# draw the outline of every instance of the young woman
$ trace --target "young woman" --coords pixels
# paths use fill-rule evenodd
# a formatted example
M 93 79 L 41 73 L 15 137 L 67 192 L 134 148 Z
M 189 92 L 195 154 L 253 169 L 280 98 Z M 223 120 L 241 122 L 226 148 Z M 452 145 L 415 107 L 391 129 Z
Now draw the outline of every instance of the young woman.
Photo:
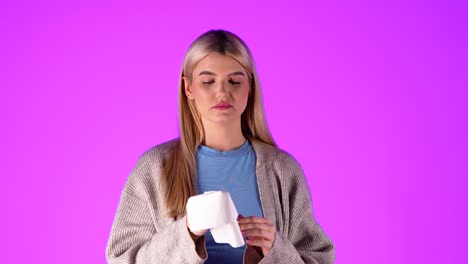
M 179 119 L 180 137 L 153 147 L 141 156 L 124 187 L 107 246 L 107 259 L 109 263 L 147 264 L 154 263 L 334 263 L 334 246 L 314 218 L 308 186 L 301 167 L 292 156 L 276 147 L 266 123 L 259 81 L 252 55 L 247 46 L 238 36 L 224 30 L 213 30 L 203 34 L 192 43 L 185 57 L 180 78 L 179 97 Z M 227 244 L 216 244 L 208 231 L 192 231 L 187 224 L 186 205 L 189 197 L 207 191 L 228 191 L 240 215 L 238 219 L 239 226 L 246 239 L 246 246 L 233 248 Z

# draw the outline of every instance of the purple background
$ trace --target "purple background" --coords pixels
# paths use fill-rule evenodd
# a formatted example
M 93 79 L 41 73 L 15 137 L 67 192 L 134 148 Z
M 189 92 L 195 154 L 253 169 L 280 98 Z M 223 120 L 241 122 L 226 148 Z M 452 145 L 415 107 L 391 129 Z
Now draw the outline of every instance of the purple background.
M 343 1 L 287 1 L 275 4 L 271 1 L 188 1 L 171 4 L 154 1 L 117 2 L 113 1 L 2 1 L 0 5 L 0 67 L 1 165 L 3 169 L 1 199 L 1 263 L 105 263 L 105 248 L 122 188 L 130 171 L 141 154 L 152 146 L 177 136 L 177 84 L 183 57 L 190 43 L 205 30 L 222 28 L 235 32 L 249 44 L 256 60 L 263 89 L 267 115 L 272 132 L 279 146 L 293 154 L 303 166 L 312 191 L 316 217 L 336 244 L 337 263 L 467 263 L 467 114 L 467 6 L 466 1 Z

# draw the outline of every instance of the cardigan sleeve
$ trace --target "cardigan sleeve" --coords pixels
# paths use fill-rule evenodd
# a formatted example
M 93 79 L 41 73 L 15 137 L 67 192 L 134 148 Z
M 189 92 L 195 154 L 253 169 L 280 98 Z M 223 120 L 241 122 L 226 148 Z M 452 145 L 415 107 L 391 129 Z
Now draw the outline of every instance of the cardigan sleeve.
M 290 175 L 283 175 L 289 183 L 287 195 L 289 202 L 289 226 L 288 230 L 283 230 L 283 234 L 278 230 L 270 253 L 258 263 L 302 263 L 325 264 L 334 263 L 335 255 L 333 243 L 325 233 L 314 218 L 311 197 L 307 182 L 302 169 L 295 159 L 291 157 L 285 164 L 285 171 Z
M 204 263 L 207 258 L 204 235 L 195 244 L 192 239 L 186 226 L 186 217 L 184 216 L 177 220 L 156 219 L 153 221 L 152 215 L 161 218 L 163 214 L 151 212 L 155 208 L 141 192 L 147 188 L 144 179 L 153 177 L 145 177 L 149 170 L 149 162 L 147 158 L 141 158 L 129 177 L 122 193 L 111 231 L 106 250 L 106 256 L 109 264 L 142 264 L 171 263 L 191 263 L 195 264 Z

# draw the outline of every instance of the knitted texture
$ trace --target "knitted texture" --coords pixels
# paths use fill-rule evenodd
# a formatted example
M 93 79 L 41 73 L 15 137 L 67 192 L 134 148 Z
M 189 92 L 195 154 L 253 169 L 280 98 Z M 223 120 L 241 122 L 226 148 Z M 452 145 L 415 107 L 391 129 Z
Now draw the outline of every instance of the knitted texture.
M 174 219 L 166 217 L 166 211 L 163 200 L 164 194 L 164 187 L 159 179 L 163 165 L 170 156 L 171 150 L 179 144 L 179 139 L 174 139 L 151 148 L 142 155 L 127 180 L 122 192 L 120 201 L 112 227 L 106 251 L 107 263 L 114 264 L 203 263 L 207 258 L 204 236 L 194 243 L 186 226 L 186 216 L 180 216 Z M 314 218 L 310 193 L 307 183 L 300 165 L 292 156 L 278 148 L 254 140 L 251 143 L 257 157 L 256 166 L 256 172 L 260 198 L 264 216 L 276 225 L 277 230 L 275 240 L 272 248 L 267 256 L 262 257 L 257 249 L 251 246 L 247 246 L 244 254 L 244 263 L 292 263 L 333 263 L 335 256 L 333 244 Z

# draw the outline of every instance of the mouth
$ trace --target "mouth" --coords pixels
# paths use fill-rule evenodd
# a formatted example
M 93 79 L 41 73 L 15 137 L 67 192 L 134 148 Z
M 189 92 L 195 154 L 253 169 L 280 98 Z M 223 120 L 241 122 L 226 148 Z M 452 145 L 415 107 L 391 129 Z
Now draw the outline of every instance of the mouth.
M 232 105 L 228 103 L 220 103 L 216 105 L 212 108 L 219 110 L 225 110 L 233 107 L 232 106 Z

